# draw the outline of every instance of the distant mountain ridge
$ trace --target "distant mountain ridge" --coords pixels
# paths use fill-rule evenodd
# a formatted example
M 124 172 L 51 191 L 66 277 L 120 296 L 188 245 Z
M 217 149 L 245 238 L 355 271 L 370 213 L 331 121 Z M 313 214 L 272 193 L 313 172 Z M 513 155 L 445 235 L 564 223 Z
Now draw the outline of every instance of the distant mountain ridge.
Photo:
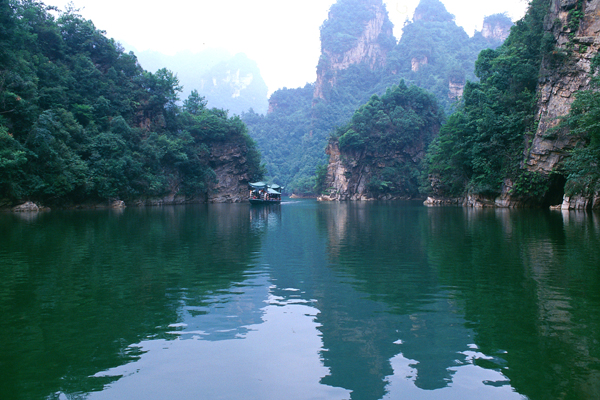
M 199 94 L 206 98 L 209 107 L 226 109 L 232 114 L 240 114 L 247 111 L 251 108 L 258 113 L 266 113 L 268 106 L 267 94 L 268 89 L 256 62 L 250 59 L 243 53 L 232 55 L 224 49 L 208 49 L 194 54 L 190 51 L 180 52 L 172 56 L 153 51 L 135 52 L 140 64 L 145 68 L 151 71 L 155 71 L 161 68 L 167 68 L 175 73 L 183 87 L 182 98 L 187 98 L 192 90 L 198 90 Z

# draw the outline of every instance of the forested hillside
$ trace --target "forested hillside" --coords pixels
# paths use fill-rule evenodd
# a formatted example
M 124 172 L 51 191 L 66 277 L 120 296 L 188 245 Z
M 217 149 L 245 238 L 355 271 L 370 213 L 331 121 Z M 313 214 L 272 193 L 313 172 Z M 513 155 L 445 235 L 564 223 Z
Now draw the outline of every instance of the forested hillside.
M 403 80 L 409 85 L 413 84 L 433 92 L 444 109 L 449 113 L 460 95 L 467 79 L 474 79 L 474 63 L 480 50 L 497 47 L 504 39 L 478 32 L 471 38 L 454 22 L 454 18 L 438 0 L 422 0 L 415 12 L 413 20 L 404 27 L 404 34 L 398 43 L 392 32 L 392 25 L 381 0 L 339 0 L 331 8 L 328 18 L 321 27 L 322 54 L 317 68 L 317 79 L 313 88 L 312 101 L 308 101 L 309 89 L 285 89 L 271 96 L 269 113 L 262 117 L 249 113 L 242 116 L 263 154 L 270 178 L 286 186 L 288 190 L 298 193 L 312 193 L 315 183 L 314 174 L 318 165 L 324 165 L 327 161 L 324 150 L 330 134 L 335 128 L 347 123 L 357 108 L 367 102 L 373 94 L 382 95 L 389 88 Z M 507 32 L 512 22 L 503 14 L 488 18 L 486 23 L 501 27 Z M 281 140 L 287 144 L 289 151 L 283 152 L 277 149 Z M 286 98 L 287 107 L 279 107 L 282 98 Z
M 589 33 L 597 32 L 599 21 L 597 17 L 598 4 L 581 1 L 559 2 L 552 0 L 533 0 L 525 17 L 514 26 L 507 41 L 496 50 L 485 50 L 479 56 L 475 70 L 480 82 L 469 82 L 465 89 L 462 104 L 449 119 L 429 149 L 426 165 L 431 185 L 428 192 L 438 196 L 475 196 L 504 206 L 515 205 L 560 205 L 563 201 L 563 194 L 584 196 L 583 200 L 577 205 L 567 203 L 565 207 L 587 208 L 593 205 L 599 189 L 598 120 L 598 65 L 597 44 Z
M 449 119 L 430 148 L 428 156 L 429 173 L 437 178 L 434 189 L 444 195 L 462 195 L 467 189 L 474 192 L 491 195 L 500 193 L 500 188 L 505 176 L 518 174 L 521 161 L 524 135 L 534 129 L 535 93 L 544 50 L 542 46 L 544 35 L 543 24 L 544 18 L 549 9 L 549 0 L 534 0 L 526 16 L 516 24 L 505 44 L 496 50 L 486 50 L 481 53 L 476 65 L 476 72 L 479 82 L 469 82 L 465 88 L 462 105 Z
M 169 194 L 200 198 L 204 196 L 216 179 L 210 157 L 213 146 L 226 145 L 238 148 L 247 161 L 246 179 L 257 179 L 261 176 L 260 157 L 240 118 L 228 118 L 226 111 L 207 108 L 204 99 L 195 91 L 179 107 L 178 98 L 181 87 L 175 75 L 165 68 L 151 74 L 141 67 L 133 53 L 126 54 L 114 40 L 108 38 L 73 10 L 60 12 L 33 0 L 0 0 L 0 202 L 6 206 L 25 199 L 38 201 L 48 205 L 65 205 L 97 200 L 121 199 L 125 200 Z

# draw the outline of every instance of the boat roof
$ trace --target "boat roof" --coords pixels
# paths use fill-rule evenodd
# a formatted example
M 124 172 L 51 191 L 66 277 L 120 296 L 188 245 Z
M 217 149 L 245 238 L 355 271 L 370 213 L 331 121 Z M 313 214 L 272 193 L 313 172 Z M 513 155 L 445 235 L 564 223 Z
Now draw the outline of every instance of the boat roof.
M 275 194 L 280 194 L 280 193 L 283 188 L 283 187 L 276 184 L 268 184 L 261 181 L 260 182 L 248 183 L 250 184 L 248 185 L 254 189 L 262 189 L 273 190 Z
M 257 182 L 253 183 L 249 183 L 249 186 L 256 188 L 266 188 L 268 185 L 266 183 L 262 182 Z
M 280 192 L 271 188 L 268 188 L 267 191 L 267 193 L 272 194 L 280 194 Z

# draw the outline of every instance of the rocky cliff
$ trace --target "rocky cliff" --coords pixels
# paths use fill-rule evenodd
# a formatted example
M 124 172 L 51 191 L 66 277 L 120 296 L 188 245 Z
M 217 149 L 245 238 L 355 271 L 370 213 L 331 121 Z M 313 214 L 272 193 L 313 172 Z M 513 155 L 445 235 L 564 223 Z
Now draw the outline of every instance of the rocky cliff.
M 529 137 L 525 154 L 524 168 L 532 172 L 539 172 L 546 175 L 558 170 L 568 151 L 577 146 L 578 138 L 572 135 L 564 128 L 557 129 L 561 118 L 568 114 L 577 92 L 589 88 L 591 60 L 600 48 L 600 0 L 552 0 L 551 9 L 545 20 L 545 30 L 553 35 L 556 42 L 555 50 L 544 59 L 539 82 L 536 120 L 538 121 L 537 129 L 533 137 Z M 587 199 L 564 197 L 563 208 L 587 208 L 597 203 L 593 195 Z M 520 205 L 519 201 L 508 194 L 512 185 L 512 181 L 506 180 L 502 196 L 496 201 L 497 205 L 503 206 Z M 549 191 L 555 191 L 547 196 L 562 196 L 565 178 L 556 173 Z M 580 6 L 581 14 L 575 13 Z
M 589 88 L 591 59 L 597 53 L 600 46 L 600 0 L 582 1 L 584 13 L 576 29 L 570 22 L 570 13 L 577 1 L 572 0 L 553 0 L 551 11 L 546 20 L 546 30 L 554 35 L 556 42 L 556 49 L 553 53 L 560 55 L 564 61 L 560 63 L 547 58 L 544 63 L 538 90 L 537 118 L 539 124 L 527 156 L 526 166 L 531 171 L 539 171 L 548 172 L 553 171 L 565 155 L 565 151 L 571 149 L 577 143 L 577 138 L 568 135 L 566 130 L 557 131 L 553 130 L 560 122 L 559 118 L 568 114 L 576 92 Z
M 210 152 L 206 157 L 206 162 L 214 173 L 213 179 L 209 180 L 205 193 L 200 193 L 193 195 L 186 195 L 180 191 L 181 178 L 174 176 L 168 193 L 160 197 L 148 197 L 140 198 L 126 202 L 127 205 L 140 206 L 153 206 L 200 203 L 228 203 L 241 202 L 248 199 L 248 184 L 250 180 L 250 174 L 247 161 L 248 153 L 247 146 L 237 143 L 217 141 L 209 144 Z
M 389 181 L 381 181 L 386 170 L 393 170 L 400 166 L 404 169 L 416 170 L 420 161 L 424 157 L 425 147 L 423 141 L 401 149 L 388 148 L 377 151 L 362 149 L 341 152 L 337 140 L 331 140 L 326 148 L 326 152 L 330 158 L 327 169 L 326 184 L 327 188 L 326 193 L 318 198 L 321 201 L 359 201 L 409 199 L 418 196 L 416 189 L 417 181 L 412 182 L 412 177 L 406 176 L 400 176 Z M 373 185 L 375 181 L 381 182 L 378 186 Z M 384 190 L 381 186 L 382 182 L 387 186 Z
M 248 188 L 248 184 L 250 180 L 250 174 L 247 161 L 248 153 L 248 148 L 243 145 L 233 145 L 226 143 L 217 143 L 212 146 L 209 164 L 215 173 L 216 180 L 209 186 L 207 200 L 210 202 L 239 202 L 247 200 L 249 196 Z
M 483 25 L 481 33 L 482 33 L 483 37 L 491 41 L 504 42 L 509 35 L 512 24 L 511 20 L 503 14 L 489 16 L 484 19 Z
M 357 64 L 365 64 L 372 70 L 383 67 L 386 63 L 387 54 L 396 41 L 392 33 L 393 26 L 389 20 L 387 11 L 381 0 L 371 0 L 357 3 L 357 7 L 365 8 L 356 14 L 364 17 L 360 22 L 348 21 L 349 17 L 347 13 L 338 11 L 343 7 L 347 6 L 341 0 L 331 8 L 328 18 L 322 30 L 322 52 L 317 69 L 317 77 L 314 94 L 315 99 L 326 99 L 328 91 L 336 84 L 338 72 Z M 327 30 L 328 26 L 341 26 L 342 29 L 332 33 Z M 327 35 L 335 36 L 335 40 L 328 40 Z M 350 27 L 353 29 L 345 33 L 344 27 Z M 347 44 L 340 46 L 339 38 Z

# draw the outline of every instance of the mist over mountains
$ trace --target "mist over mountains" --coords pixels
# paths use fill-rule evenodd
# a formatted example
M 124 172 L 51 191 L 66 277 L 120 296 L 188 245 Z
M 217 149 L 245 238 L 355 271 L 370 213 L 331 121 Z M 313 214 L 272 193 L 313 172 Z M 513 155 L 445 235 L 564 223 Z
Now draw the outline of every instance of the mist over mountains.
M 179 52 L 174 55 L 169 55 L 149 50 L 135 53 L 141 65 L 149 71 L 154 72 L 162 68 L 167 68 L 176 74 L 183 88 L 181 99 L 187 98 L 193 89 L 197 90 L 208 101 L 208 106 L 227 110 L 232 114 L 240 114 L 247 111 L 251 108 L 258 113 L 266 113 L 268 106 L 267 94 L 268 89 L 256 62 L 250 59 L 243 53 L 233 55 L 224 49 L 211 48 L 197 53 L 189 51 Z

